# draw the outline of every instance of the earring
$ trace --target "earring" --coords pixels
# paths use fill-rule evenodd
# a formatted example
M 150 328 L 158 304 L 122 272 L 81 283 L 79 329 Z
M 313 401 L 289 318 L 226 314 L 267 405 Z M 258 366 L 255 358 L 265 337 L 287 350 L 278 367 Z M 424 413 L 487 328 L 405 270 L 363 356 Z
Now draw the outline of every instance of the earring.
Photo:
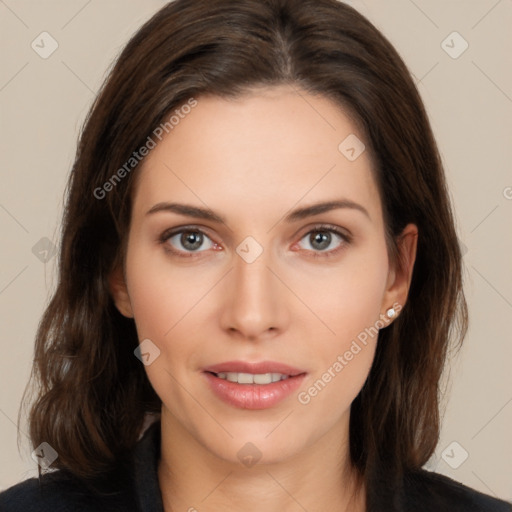
M 386 316 L 387 314 L 388 318 L 392 318 L 394 317 L 396 313 L 394 308 L 391 308 L 386 311 Z

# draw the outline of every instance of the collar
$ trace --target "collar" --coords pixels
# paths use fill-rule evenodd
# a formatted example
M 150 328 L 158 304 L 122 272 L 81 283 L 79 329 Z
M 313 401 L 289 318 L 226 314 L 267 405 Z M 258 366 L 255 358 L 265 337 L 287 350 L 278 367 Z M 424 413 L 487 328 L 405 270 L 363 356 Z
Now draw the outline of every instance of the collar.
M 160 456 L 161 428 L 160 421 L 156 421 L 148 427 L 134 449 L 133 456 L 134 469 L 135 489 L 138 500 L 138 506 L 141 511 L 164 512 L 161 493 L 158 478 L 158 464 Z

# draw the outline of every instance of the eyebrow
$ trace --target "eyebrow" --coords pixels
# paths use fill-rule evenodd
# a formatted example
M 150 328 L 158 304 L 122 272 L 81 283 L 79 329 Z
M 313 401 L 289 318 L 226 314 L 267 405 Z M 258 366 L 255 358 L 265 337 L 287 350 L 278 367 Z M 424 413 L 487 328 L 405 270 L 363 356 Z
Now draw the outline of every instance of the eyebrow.
M 363 213 L 367 218 L 371 220 L 369 213 L 363 206 L 349 199 L 341 199 L 337 200 L 317 203 L 306 207 L 299 208 L 286 215 L 284 220 L 289 223 L 336 209 L 351 209 Z M 182 215 L 211 221 L 226 224 L 226 219 L 222 216 L 207 208 L 203 208 L 191 205 L 176 203 L 162 202 L 153 206 L 145 215 L 149 215 L 161 212 L 170 212 Z

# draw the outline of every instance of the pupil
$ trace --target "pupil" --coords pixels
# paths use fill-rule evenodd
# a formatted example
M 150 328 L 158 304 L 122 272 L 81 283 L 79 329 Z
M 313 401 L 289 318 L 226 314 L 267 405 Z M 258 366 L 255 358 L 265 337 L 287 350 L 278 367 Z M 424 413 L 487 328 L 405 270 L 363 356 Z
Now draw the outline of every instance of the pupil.
M 312 246 L 318 249 L 318 250 L 322 250 L 328 247 L 330 243 L 331 239 L 331 234 L 326 232 L 317 232 L 313 234 L 312 235 L 312 239 L 313 241 Z M 320 244 L 316 246 L 315 245 L 316 243 Z
M 194 250 L 198 248 L 202 245 L 202 235 L 197 232 L 187 232 L 182 234 L 181 241 L 182 245 L 186 248 L 190 250 Z

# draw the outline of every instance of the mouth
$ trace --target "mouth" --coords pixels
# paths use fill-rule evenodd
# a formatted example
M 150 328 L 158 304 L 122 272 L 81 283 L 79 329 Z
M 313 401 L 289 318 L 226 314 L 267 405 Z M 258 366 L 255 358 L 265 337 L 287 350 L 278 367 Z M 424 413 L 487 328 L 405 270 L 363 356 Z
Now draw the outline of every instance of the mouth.
M 203 370 L 212 391 L 224 402 L 237 408 L 246 409 L 265 409 L 275 406 L 286 398 L 299 387 L 308 372 L 284 364 L 273 362 L 249 363 L 238 361 L 232 361 L 208 367 Z
M 208 372 L 210 373 L 218 378 L 232 382 L 245 385 L 250 384 L 266 385 L 293 377 L 293 376 L 287 374 L 275 373 L 254 374 L 248 373 L 226 372 L 218 372 L 220 373 Z
M 255 363 L 240 361 L 227 361 L 225 362 L 209 366 L 204 368 L 203 371 L 210 372 L 225 378 L 230 374 L 247 375 L 259 376 L 264 375 L 278 375 L 291 377 L 307 372 L 298 368 L 286 364 L 273 361 L 263 361 Z

